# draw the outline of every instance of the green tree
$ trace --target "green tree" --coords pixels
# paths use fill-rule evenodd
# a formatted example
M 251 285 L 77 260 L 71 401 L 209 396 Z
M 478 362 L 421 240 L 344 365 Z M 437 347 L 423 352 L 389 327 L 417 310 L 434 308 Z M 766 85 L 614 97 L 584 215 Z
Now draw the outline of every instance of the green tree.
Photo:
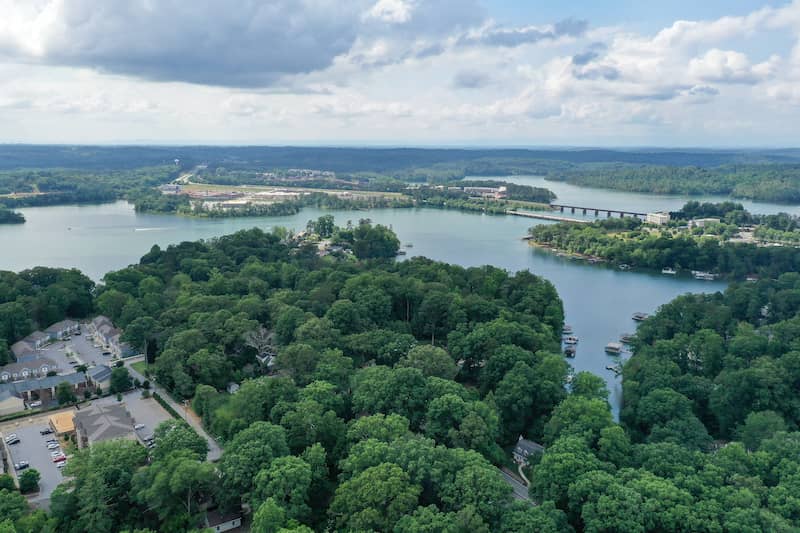
M 285 510 L 272 499 L 268 499 L 259 506 L 254 514 L 251 531 L 254 533 L 276 533 L 282 530 L 284 525 L 286 525 L 286 515 Z
M 4 489 L 0 489 L 0 516 L 11 521 L 16 521 L 28 511 L 28 504 L 26 498 L 16 491 L 12 491 Z
M 270 465 L 275 458 L 289 454 L 285 431 L 282 427 L 265 422 L 255 422 L 239 433 L 227 444 L 219 465 L 222 475 L 221 486 L 223 490 L 223 498 L 228 501 L 236 500 L 249 494 L 257 473 Z
M 62 405 L 76 402 L 77 398 L 74 392 L 72 385 L 68 382 L 65 381 L 60 383 L 56 386 L 56 398 L 59 404 Z
M 396 366 L 405 367 L 417 368 L 426 376 L 434 376 L 446 379 L 453 379 L 458 371 L 458 367 L 448 353 L 444 350 L 435 346 L 425 345 L 421 345 L 411 349 L 406 356 L 402 357 Z
M 739 427 L 738 432 L 739 437 L 747 449 L 755 451 L 759 448 L 761 442 L 771 437 L 779 432 L 786 431 L 786 423 L 781 415 L 773 411 L 762 411 L 760 412 L 752 412 L 746 418 L 744 423 Z
M 24 471 L 19 477 L 19 485 L 21 493 L 28 493 L 38 491 L 41 476 L 37 469 L 30 468 Z
M 16 484 L 15 486 L 14 479 L 8 474 L 0 474 L 0 490 L 7 490 L 12 491 L 16 489 Z
M 312 484 L 312 470 L 310 465 L 298 457 L 289 456 L 276 459 L 268 468 L 263 470 L 257 475 L 255 480 L 252 500 L 253 508 L 258 508 L 265 501 L 272 500 L 283 508 L 288 519 L 294 519 L 305 522 L 309 517 L 312 510 L 309 505 L 311 482 Z
M 111 373 L 109 391 L 112 394 L 124 392 L 130 390 L 133 385 L 129 370 L 123 366 L 114 368 L 113 368 Z
M 339 529 L 390 531 L 401 517 L 416 509 L 421 487 L 411 483 L 408 475 L 398 465 L 384 463 L 367 469 L 353 478 L 343 482 L 336 490 L 330 509 L 330 515 Z
M 158 444 L 151 452 L 152 458 L 157 461 L 165 458 L 174 452 L 182 450 L 190 453 L 200 460 L 205 459 L 208 452 L 208 442 L 202 437 L 190 426 L 182 420 L 171 419 L 160 423 L 155 429 L 154 434 L 155 440 Z

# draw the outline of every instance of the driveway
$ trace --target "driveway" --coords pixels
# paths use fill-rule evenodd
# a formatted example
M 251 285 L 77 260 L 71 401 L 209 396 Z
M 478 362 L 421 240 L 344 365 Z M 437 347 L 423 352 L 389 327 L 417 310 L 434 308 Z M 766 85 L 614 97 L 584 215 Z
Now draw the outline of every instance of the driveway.
M 182 405 L 172 399 L 168 393 L 153 380 L 150 380 L 151 386 L 151 391 L 158 393 L 162 399 L 174 409 L 201 437 L 205 438 L 208 444 L 209 450 L 207 457 L 207 461 L 214 462 L 221 458 L 222 450 L 218 443 L 209 435 L 203 427 L 200 418 L 186 405 Z M 125 358 L 125 365 L 128 369 L 132 377 L 138 379 L 143 383 L 147 378 L 134 369 L 130 364 L 144 359 L 140 357 Z
M 528 502 L 532 505 L 537 505 L 530 498 L 528 491 L 528 487 L 526 486 L 515 477 L 504 470 L 499 470 L 505 480 L 511 487 L 513 491 L 513 495 L 516 499 Z

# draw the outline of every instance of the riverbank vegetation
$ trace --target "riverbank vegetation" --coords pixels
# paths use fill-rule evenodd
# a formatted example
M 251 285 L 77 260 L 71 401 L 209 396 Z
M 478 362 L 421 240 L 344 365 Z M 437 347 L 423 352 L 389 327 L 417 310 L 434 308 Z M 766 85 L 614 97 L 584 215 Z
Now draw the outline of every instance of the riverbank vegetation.
M 740 204 L 699 204 L 694 202 L 688 204 L 681 210 L 672 214 L 675 219 L 667 226 L 650 226 L 633 217 L 605 219 L 588 224 L 563 223 L 533 226 L 529 231 L 531 242 L 561 251 L 599 258 L 615 263 L 650 269 L 672 268 L 708 272 L 736 279 L 742 279 L 749 275 L 774 278 L 783 273 L 797 271 L 800 266 L 800 249 L 789 246 L 764 245 L 754 240 L 745 243 L 740 236 L 745 228 L 754 235 L 764 237 L 770 232 L 783 231 L 774 228 L 792 228 L 791 217 L 784 215 L 755 216 L 745 211 Z M 718 220 L 712 221 L 706 219 L 702 226 L 690 228 L 686 225 L 691 218 L 712 216 Z M 794 236 L 794 229 L 785 233 Z
M 692 166 L 671 166 L 612 164 L 586 166 L 549 173 L 547 179 L 567 182 L 575 185 L 654 194 L 719 195 L 777 203 L 800 203 L 800 164 L 788 164 L 727 165 L 709 168 Z
M 0 224 L 20 224 L 25 222 L 25 217 L 21 213 L 5 208 L 0 204 Z
M 559 349 L 564 310 L 552 284 L 525 271 L 513 275 L 494 267 L 464 268 L 419 258 L 395 263 L 384 243 L 396 250 L 398 238 L 387 228 L 367 223 L 339 229 L 329 216 L 308 223 L 308 231 L 321 238 L 344 241 L 363 250 L 358 260 L 319 255 L 317 247 L 278 231 L 249 230 L 211 240 L 151 249 L 138 264 L 107 274 L 91 305 L 124 328 L 124 338 L 149 354 L 153 376 L 179 400 L 187 400 L 224 449 L 218 464 L 204 462 L 206 446 L 190 431 L 172 432 L 151 451 L 129 441 L 110 441 L 76 453 L 66 468 L 67 480 L 51 496 L 50 513 L 32 512 L 13 486 L 0 487 L 3 518 L 18 531 L 189 531 L 202 524 L 203 509 L 238 510 L 244 502 L 252 511 L 252 531 L 462 531 L 514 533 L 532 531 L 789 531 L 800 526 L 795 499 L 800 463 L 796 334 L 800 297 L 800 274 L 787 274 L 776 280 L 732 286 L 725 294 L 680 297 L 641 325 L 634 343 L 635 354 L 624 367 L 622 424 L 613 423 L 604 380 L 583 371 L 573 376 Z M 527 472 L 536 506 L 516 501 L 496 467 L 509 464 L 510 449 L 521 435 L 545 444 L 544 454 L 531 456 Z M 235 395 L 227 392 L 229 382 L 242 383 Z M 8 278 L 7 286 L 25 285 L 16 278 Z

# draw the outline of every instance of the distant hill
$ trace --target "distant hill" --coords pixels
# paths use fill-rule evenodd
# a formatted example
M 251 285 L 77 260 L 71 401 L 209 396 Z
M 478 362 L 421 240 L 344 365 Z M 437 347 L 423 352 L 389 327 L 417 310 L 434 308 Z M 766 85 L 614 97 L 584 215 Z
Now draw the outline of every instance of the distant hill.
M 313 168 L 345 172 L 388 172 L 412 168 L 472 162 L 478 160 L 512 160 L 517 163 L 557 161 L 575 164 L 616 163 L 647 165 L 713 167 L 729 164 L 794 163 L 800 162 L 800 149 L 728 150 L 684 149 L 523 149 L 357 148 L 254 146 L 231 147 L 213 146 L 88 146 L 0 144 L 0 170 L 27 168 L 59 168 L 93 170 L 127 169 L 172 163 L 177 157 L 184 168 L 203 163 L 235 169 L 260 168 Z

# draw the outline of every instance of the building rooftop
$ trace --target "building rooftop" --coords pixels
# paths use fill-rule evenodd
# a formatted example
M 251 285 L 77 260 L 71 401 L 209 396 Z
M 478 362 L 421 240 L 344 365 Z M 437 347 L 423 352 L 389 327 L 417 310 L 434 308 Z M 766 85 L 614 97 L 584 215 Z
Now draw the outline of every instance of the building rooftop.
M 525 455 L 529 455 L 533 453 L 540 453 L 544 452 L 544 446 L 533 441 L 520 437 L 515 447 L 515 451 Z
M 11 383 L 0 383 L 0 391 L 8 390 L 17 395 L 21 395 L 23 392 L 36 391 L 47 388 L 55 388 L 59 383 L 68 382 L 73 386 L 86 381 L 86 377 L 84 373 L 80 372 L 76 373 L 44 377 L 44 378 L 24 380 Z
M 75 429 L 74 418 L 75 414 L 71 411 L 64 412 L 55 414 L 49 417 L 50 424 L 57 434 L 72 433 Z
M 24 340 L 22 340 L 15 343 L 11 346 L 11 350 L 15 357 L 18 359 L 24 356 L 35 352 L 35 347 L 31 343 Z
M 46 328 L 45 332 L 52 333 L 57 333 L 66 329 L 74 327 L 78 325 L 78 323 L 72 320 L 67 319 L 55 323 L 50 326 Z
M 117 403 L 109 405 L 94 405 L 89 408 L 82 410 L 75 415 L 75 427 L 88 440 L 88 444 L 114 439 L 135 439 L 133 428 L 133 419 L 123 404 Z
M 103 381 L 111 377 L 112 369 L 106 365 L 98 365 L 87 370 L 87 374 L 94 382 Z

